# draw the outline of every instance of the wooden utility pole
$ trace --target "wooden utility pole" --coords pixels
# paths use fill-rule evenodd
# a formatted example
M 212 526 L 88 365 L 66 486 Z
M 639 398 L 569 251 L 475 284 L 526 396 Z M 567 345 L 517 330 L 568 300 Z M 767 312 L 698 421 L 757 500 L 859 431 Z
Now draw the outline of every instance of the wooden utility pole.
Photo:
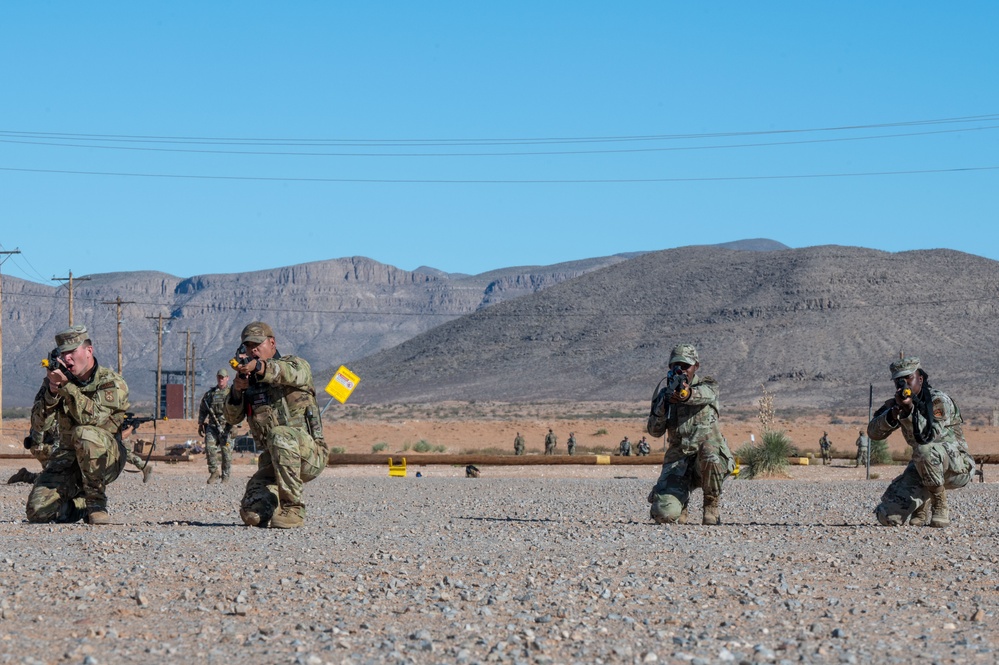
M 74 282 L 85 281 L 89 281 L 90 277 L 78 278 L 74 278 L 72 271 L 70 270 L 67 278 L 51 278 L 51 281 L 68 281 L 69 325 L 72 328 L 74 319 Z
M 191 335 L 200 334 L 196 331 L 186 330 L 185 368 L 185 417 L 190 418 L 194 417 L 192 414 L 193 410 L 194 400 L 195 380 L 194 375 L 194 346 L 192 343 Z
M 0 272 L 0 438 L 2 438 L 3 430 L 2 399 L 3 384 L 2 375 L 2 341 L 3 337 L 2 332 L 3 313 L 2 308 L 2 272 Z M 0 251 L 0 256 L 4 256 L 0 261 L 0 267 L 11 255 L 20 253 L 19 248 L 11 251 Z
M 135 304 L 135 301 L 122 301 L 119 295 L 115 301 L 103 301 L 102 304 L 112 305 L 116 305 L 117 346 L 117 370 L 118 374 L 122 374 L 122 305 L 127 304 Z
M 156 377 L 155 406 L 154 413 L 157 420 L 161 419 L 161 402 L 162 380 L 162 337 L 164 333 L 163 326 L 164 320 L 169 321 L 176 317 L 165 317 L 161 314 L 155 317 L 151 316 L 144 317 L 146 318 L 158 321 L 157 341 L 157 366 Z

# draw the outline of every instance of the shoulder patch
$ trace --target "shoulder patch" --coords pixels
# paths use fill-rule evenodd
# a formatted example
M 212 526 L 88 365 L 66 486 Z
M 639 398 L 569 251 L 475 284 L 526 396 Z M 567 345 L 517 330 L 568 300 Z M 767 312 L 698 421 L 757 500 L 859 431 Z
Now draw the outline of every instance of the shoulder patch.
M 107 390 L 115 388 L 115 384 L 114 381 L 108 381 L 98 386 L 97 390 Z

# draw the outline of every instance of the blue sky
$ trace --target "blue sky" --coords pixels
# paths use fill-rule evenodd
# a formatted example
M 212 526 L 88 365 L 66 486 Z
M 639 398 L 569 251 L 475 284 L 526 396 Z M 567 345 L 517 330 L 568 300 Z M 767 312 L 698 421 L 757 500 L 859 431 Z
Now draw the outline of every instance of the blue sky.
M 891 251 L 945 247 L 999 259 L 999 234 L 995 230 L 999 173 L 999 4 L 992 2 L 753 2 L 687 3 L 658 1 L 621 3 L 315 2 L 3 3 L 0 8 L 0 246 L 23 251 L 3 265 L 3 273 L 43 282 L 57 276 L 151 269 L 181 276 L 262 269 L 358 254 L 406 269 L 427 265 L 451 272 L 477 273 L 504 266 L 552 263 L 615 253 L 765 237 L 796 247 L 826 244 L 856 245 Z

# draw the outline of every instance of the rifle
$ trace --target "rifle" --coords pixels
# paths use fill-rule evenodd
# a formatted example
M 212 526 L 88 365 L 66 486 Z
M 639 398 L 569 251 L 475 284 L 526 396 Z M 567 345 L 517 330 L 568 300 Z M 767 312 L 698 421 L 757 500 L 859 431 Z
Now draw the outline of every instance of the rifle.
M 895 379 L 895 383 L 897 390 L 900 394 L 903 399 L 908 398 L 912 396 L 912 392 L 910 388 L 908 388 L 907 383 L 905 377 L 900 377 Z
M 126 416 L 121 425 L 115 437 L 121 444 L 125 430 L 131 428 L 130 436 L 143 424 L 149 422 L 153 422 L 154 426 L 154 440 L 145 459 L 147 464 L 155 447 L 156 425 L 157 419 L 152 416 L 144 417 L 138 416 L 133 412 L 126 412 Z M 166 420 L 165 416 L 163 419 Z
M 245 343 L 241 343 L 233 357 L 229 362 L 230 366 L 236 369 L 241 365 L 247 364 L 251 360 L 255 360 L 250 355 Z M 260 361 L 256 359 L 256 368 L 260 369 Z M 240 375 L 246 377 L 247 375 L 241 373 Z
M 61 355 L 58 348 L 53 348 L 49 355 L 41 361 L 40 365 L 48 371 L 60 371 L 66 376 L 69 381 L 79 385 L 79 381 L 75 375 L 61 362 Z
M 686 399 L 689 394 L 689 390 L 682 387 L 688 379 L 685 373 L 674 368 L 670 370 L 667 376 L 666 394 L 671 395 L 675 393 L 682 399 Z

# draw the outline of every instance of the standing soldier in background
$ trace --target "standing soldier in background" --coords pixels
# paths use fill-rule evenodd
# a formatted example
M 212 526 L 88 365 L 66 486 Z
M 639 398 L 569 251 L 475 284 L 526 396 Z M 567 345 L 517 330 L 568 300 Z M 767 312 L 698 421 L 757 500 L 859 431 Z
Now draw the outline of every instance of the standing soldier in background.
M 49 368 L 41 390 L 32 407 L 31 426 L 35 432 L 47 432 L 57 421 L 62 443 L 54 452 L 34 484 L 27 502 L 26 512 L 29 522 L 74 522 L 85 518 L 91 525 L 108 524 L 106 486 L 118 478 L 125 464 L 127 452 L 116 437 L 125 419 L 128 406 L 128 388 L 122 377 L 112 370 L 98 364 L 86 326 L 77 325 L 55 336 L 60 362 Z
M 555 451 L 557 444 L 557 438 L 554 434 L 552 429 L 550 427 L 546 436 L 544 444 L 545 455 L 553 455 Z
M 883 495 L 875 511 L 878 521 L 884 526 L 902 526 L 908 519 L 911 526 L 924 526 L 927 522 L 934 527 L 946 527 L 949 523 L 946 489 L 958 489 L 967 485 L 974 470 L 974 461 L 968 452 L 962 429 L 963 420 L 956 404 L 947 394 L 930 386 L 926 372 L 922 369 L 918 358 L 910 357 L 894 361 L 889 368 L 897 393 L 877 410 L 867 428 L 870 439 L 885 440 L 895 429 L 901 429 L 903 436 L 912 449 L 912 457 L 902 474 L 894 479 Z
M 717 384 L 712 378 L 695 376 L 700 363 L 696 349 L 692 344 L 679 344 L 672 350 L 668 364 L 670 368 L 666 387 L 656 387 L 647 426 L 648 433 L 654 437 L 667 436 L 667 448 L 660 477 L 649 495 L 650 515 L 658 524 L 687 523 L 687 507 L 691 489 L 701 486 L 704 496 L 702 525 L 720 525 L 720 499 L 724 478 L 734 470 L 734 459 L 718 426 Z
M 514 442 L 514 447 L 515 455 L 524 455 L 525 451 L 525 443 L 524 439 L 521 434 L 517 432 Z
M 273 331 L 266 323 L 254 322 L 247 325 L 241 333 L 240 355 L 235 362 L 237 374 L 225 405 L 226 422 L 234 426 L 247 419 L 253 438 L 265 448 L 258 460 L 258 469 L 248 481 L 240 508 L 240 517 L 247 526 L 287 528 L 303 526 L 306 512 L 303 497 L 303 485 L 317 477 L 328 464 L 329 450 L 324 440 L 309 362 L 292 355 L 283 356 L 278 352 Z
M 824 431 L 822 436 L 819 441 L 820 452 L 823 461 L 823 465 L 831 464 L 831 443 L 827 436 L 827 432 Z
M 574 432 L 570 432 L 569 436 L 567 440 L 567 450 L 569 455 L 571 456 L 575 454 L 576 446 L 576 440 L 574 434 Z
M 869 446 L 869 441 L 863 430 L 859 430 L 859 435 L 856 442 L 857 452 L 857 456 L 856 463 L 857 467 L 866 466 L 868 462 Z
M 206 392 L 201 399 L 198 418 L 199 427 L 198 431 L 204 438 L 208 468 L 210 475 L 207 484 L 219 481 L 227 484 L 230 476 L 232 461 L 231 427 L 225 420 L 225 403 L 229 396 L 228 382 L 229 378 L 227 370 L 221 368 L 217 373 L 217 385 Z M 219 472 L 219 458 L 221 452 L 221 478 Z

